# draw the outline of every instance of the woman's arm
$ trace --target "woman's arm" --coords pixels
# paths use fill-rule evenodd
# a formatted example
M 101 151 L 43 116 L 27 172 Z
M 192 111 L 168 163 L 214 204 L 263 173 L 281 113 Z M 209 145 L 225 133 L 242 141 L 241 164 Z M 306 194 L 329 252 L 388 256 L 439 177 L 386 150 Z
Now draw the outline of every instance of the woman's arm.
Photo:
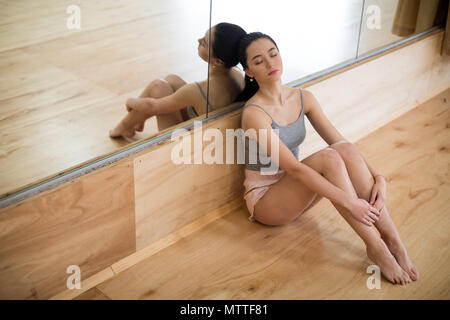
M 308 111 L 307 115 L 312 125 L 323 139 L 330 145 L 341 140 L 345 140 L 345 139 L 334 126 L 329 120 L 324 113 L 319 103 L 312 93 L 307 90 L 303 90 L 304 98 L 304 102 L 307 107 Z M 361 155 L 373 177 L 380 174 L 377 170 L 370 165 L 365 158 Z M 383 179 L 382 175 L 375 178 L 377 181 Z
M 310 122 L 319 135 L 330 145 L 341 140 L 346 140 L 333 125 L 326 116 L 323 111 L 318 101 L 310 91 L 304 89 L 303 92 L 304 103 L 306 114 Z
M 187 84 L 180 88 L 171 95 L 160 98 L 153 98 L 149 97 L 143 98 L 134 98 L 128 99 L 126 103 L 127 107 L 144 113 L 148 116 L 173 113 L 186 107 L 196 105 L 199 103 L 199 93 L 195 83 Z
M 361 155 L 361 156 L 366 164 L 369 170 L 374 178 L 377 182 L 380 181 L 385 181 L 384 178 L 375 168 L 370 165 L 364 157 L 364 156 Z

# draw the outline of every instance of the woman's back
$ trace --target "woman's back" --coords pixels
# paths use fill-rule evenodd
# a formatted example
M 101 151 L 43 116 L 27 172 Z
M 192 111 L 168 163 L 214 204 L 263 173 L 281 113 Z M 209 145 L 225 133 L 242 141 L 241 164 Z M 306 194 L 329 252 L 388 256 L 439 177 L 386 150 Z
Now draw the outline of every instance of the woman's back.
M 218 73 L 211 72 L 209 82 L 209 101 L 210 107 L 208 112 L 214 111 L 226 106 L 234 102 L 236 98 L 243 89 L 244 87 L 244 78 L 240 71 L 236 68 L 231 68 Z M 196 102 L 193 106 L 198 114 L 206 114 L 206 104 L 207 80 L 198 83 L 200 88 L 197 87 L 197 95 Z

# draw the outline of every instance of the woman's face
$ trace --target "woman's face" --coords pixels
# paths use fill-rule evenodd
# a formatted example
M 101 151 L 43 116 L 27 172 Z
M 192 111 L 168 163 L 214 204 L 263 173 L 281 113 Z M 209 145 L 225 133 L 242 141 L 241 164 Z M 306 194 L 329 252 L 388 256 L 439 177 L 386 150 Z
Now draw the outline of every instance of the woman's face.
M 199 42 L 198 49 L 198 55 L 206 62 L 208 62 L 208 52 L 209 36 L 209 32 L 213 32 L 211 34 L 211 42 L 215 41 L 214 40 L 214 27 L 211 28 L 211 29 L 206 32 L 203 38 L 198 39 L 198 44 Z M 211 56 L 213 57 L 212 47 L 211 50 Z
M 282 60 L 278 50 L 275 44 L 267 38 L 259 38 L 251 43 L 247 48 L 246 52 L 247 54 L 247 67 L 245 71 L 248 76 L 254 77 L 258 84 L 266 82 L 271 82 L 280 80 L 283 69 Z

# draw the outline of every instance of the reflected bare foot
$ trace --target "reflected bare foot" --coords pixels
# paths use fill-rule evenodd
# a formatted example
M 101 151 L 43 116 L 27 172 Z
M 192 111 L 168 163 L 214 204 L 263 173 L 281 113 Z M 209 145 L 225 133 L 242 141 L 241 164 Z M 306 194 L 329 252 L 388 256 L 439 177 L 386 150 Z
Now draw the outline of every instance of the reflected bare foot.
M 122 122 L 120 122 L 115 128 L 109 131 L 109 136 L 112 138 L 118 138 L 124 136 L 122 137 L 132 138 L 135 134 L 135 129 L 129 129 L 124 126 Z
M 386 244 L 390 251 L 397 261 L 403 270 L 406 271 L 412 280 L 415 281 L 419 278 L 419 274 L 417 269 L 410 259 L 404 246 L 402 242 L 398 240 L 399 241 L 385 241 Z
M 141 132 L 144 130 L 144 122 L 143 122 L 139 124 L 138 124 L 134 127 L 136 131 Z
M 412 281 L 407 272 L 401 268 L 397 262 L 394 257 L 390 252 L 387 246 L 381 238 L 379 243 L 375 245 L 367 246 L 366 251 L 369 258 L 371 260 L 377 265 L 379 266 L 381 272 L 387 280 L 395 284 L 406 284 Z

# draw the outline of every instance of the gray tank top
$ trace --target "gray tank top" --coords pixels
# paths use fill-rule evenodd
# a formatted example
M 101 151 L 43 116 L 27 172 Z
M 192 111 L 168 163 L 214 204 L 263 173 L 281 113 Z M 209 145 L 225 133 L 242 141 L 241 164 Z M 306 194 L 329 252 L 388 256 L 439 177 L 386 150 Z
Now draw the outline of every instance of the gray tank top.
M 278 125 L 267 111 L 259 105 L 249 104 L 246 106 L 254 106 L 258 107 L 268 114 L 272 121 L 271 125 L 273 129 L 279 129 L 278 135 L 280 139 L 290 150 L 298 160 L 298 147 L 303 141 L 306 135 L 306 131 L 304 123 L 304 109 L 302 92 L 302 88 L 300 88 L 301 104 L 302 109 L 299 118 L 293 123 L 287 126 L 282 126 Z M 256 163 L 249 163 L 250 154 L 249 147 L 249 140 L 255 140 L 254 138 L 245 137 L 245 168 L 254 171 L 258 171 L 262 168 L 267 168 L 271 166 L 271 162 L 269 162 L 270 156 L 269 158 L 262 148 L 261 150 L 262 158 L 264 159 L 263 162 L 268 164 L 262 164 L 258 155 L 259 153 L 259 144 L 255 141 L 256 145 L 256 150 L 253 159 L 257 159 Z M 278 166 L 276 170 L 282 170 Z

